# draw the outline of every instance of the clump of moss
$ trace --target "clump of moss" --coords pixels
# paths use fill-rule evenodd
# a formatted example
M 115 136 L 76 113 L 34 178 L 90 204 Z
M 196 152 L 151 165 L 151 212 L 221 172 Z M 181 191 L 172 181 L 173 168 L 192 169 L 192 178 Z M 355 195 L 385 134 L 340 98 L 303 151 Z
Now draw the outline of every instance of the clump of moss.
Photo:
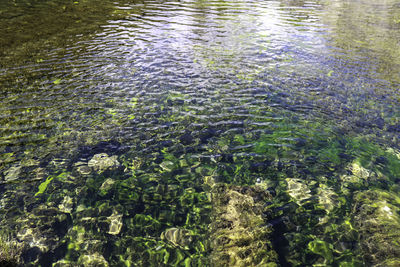
M 20 258 L 22 251 L 23 245 L 15 241 L 11 240 L 11 239 L 8 233 L 4 232 L 0 233 L 0 266 L 17 266 L 21 263 Z
M 369 265 L 380 266 L 400 266 L 400 197 L 390 192 L 378 190 L 369 190 L 364 192 L 360 192 L 355 195 L 354 218 L 354 224 L 359 229 L 360 235 L 360 243 L 364 256 L 365 260 Z
M 211 260 L 212 266 L 274 266 L 278 260 L 277 254 L 272 248 L 271 237 L 272 229 L 266 225 L 261 215 L 263 205 L 270 197 L 265 191 L 258 187 L 242 186 L 229 186 L 222 184 L 216 184 L 211 191 L 213 206 L 213 221 L 211 224 L 211 232 L 210 236 L 212 252 L 211 253 Z

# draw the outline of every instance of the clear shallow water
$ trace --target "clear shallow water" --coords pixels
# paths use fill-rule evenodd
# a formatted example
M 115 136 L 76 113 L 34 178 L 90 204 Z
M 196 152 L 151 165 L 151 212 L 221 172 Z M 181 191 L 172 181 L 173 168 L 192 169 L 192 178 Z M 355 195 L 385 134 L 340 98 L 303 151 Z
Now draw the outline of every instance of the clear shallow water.
M 365 265 L 398 266 L 400 225 L 399 78 L 400 7 L 394 0 L 378 4 L 371 1 L 230 1 L 137 2 L 129 1 L 29 1 L 21 2 L 3 1 L 0 7 L 1 39 L 0 58 L 1 110 L 0 162 L 1 184 L 0 215 L 3 235 L 21 256 L 24 264 L 48 266 L 103 266 L 184 265 L 201 266 L 275 264 L 279 266 L 361 266 Z M 229 227 L 217 221 L 241 221 L 227 211 L 235 198 L 243 202 L 251 195 L 250 206 L 254 213 L 245 215 L 245 223 Z M 268 245 L 268 255 L 259 254 L 258 241 Z M 226 248 L 236 251 L 236 256 L 227 256 Z M 239 236 L 243 228 L 253 236 Z M 218 235 L 234 241 L 219 242 Z M 256 234 L 259 228 L 266 229 L 264 235 Z M 219 189 L 220 184 L 227 184 L 227 189 Z

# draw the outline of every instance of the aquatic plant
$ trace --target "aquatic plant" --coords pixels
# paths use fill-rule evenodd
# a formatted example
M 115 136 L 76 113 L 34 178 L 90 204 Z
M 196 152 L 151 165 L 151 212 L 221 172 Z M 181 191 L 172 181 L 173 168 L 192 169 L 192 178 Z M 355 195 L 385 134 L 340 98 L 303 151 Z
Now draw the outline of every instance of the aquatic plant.
M 0 234 L 0 266 L 10 267 L 14 266 L 18 266 L 22 263 L 21 256 L 24 246 L 23 244 L 11 238 L 11 235 L 3 230 L 2 230 Z
M 374 189 L 363 192 L 357 192 L 354 197 L 355 203 L 353 209 L 354 214 L 353 218 L 354 224 L 360 232 L 360 243 L 366 263 L 376 266 L 390 266 L 392 267 L 400 265 L 400 197 L 395 193 Z
M 278 256 L 274 250 L 271 241 L 273 228 L 266 225 L 262 217 L 263 208 L 263 204 L 271 198 L 262 188 L 257 187 L 235 186 L 231 186 L 224 184 L 216 184 L 212 187 L 211 194 L 211 198 L 213 203 L 212 220 L 210 227 L 210 239 L 212 252 L 210 256 L 212 266 L 277 266 Z

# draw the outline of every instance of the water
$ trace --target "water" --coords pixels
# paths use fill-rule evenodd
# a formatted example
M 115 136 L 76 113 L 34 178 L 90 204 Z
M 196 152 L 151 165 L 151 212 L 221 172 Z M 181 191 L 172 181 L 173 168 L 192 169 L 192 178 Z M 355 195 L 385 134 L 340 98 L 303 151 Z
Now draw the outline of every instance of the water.
M 0 2 L 0 152 L 0 257 L 28 266 L 238 266 L 264 264 L 271 266 L 400 266 L 400 261 L 400 133 L 399 83 L 400 79 L 400 5 L 395 1 L 266 1 L 111 1 L 83 0 L 77 1 L 9 0 Z

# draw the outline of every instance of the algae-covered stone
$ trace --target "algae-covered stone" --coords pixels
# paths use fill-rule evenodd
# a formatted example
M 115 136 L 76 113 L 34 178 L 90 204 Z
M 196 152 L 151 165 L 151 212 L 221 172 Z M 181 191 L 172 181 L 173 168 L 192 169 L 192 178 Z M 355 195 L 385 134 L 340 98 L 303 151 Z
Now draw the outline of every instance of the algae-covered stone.
M 351 172 L 357 177 L 361 179 L 368 179 L 370 177 L 371 173 L 368 169 L 364 168 L 359 162 L 353 162 L 351 166 L 350 167 Z
M 34 169 L 32 173 L 35 174 L 34 177 L 35 180 L 40 180 L 44 178 L 47 174 L 45 169 L 40 167 L 39 167 L 35 169 Z
M 121 165 L 120 164 L 117 159 L 117 155 L 111 156 L 109 156 L 105 153 L 101 153 L 93 156 L 91 160 L 89 160 L 88 165 L 89 167 L 93 168 L 96 172 L 101 173 L 107 170 L 113 170 L 119 167 Z
M 76 265 L 76 263 L 65 259 L 61 259 L 63 260 L 60 260 L 52 264 L 52 267 L 75 267 Z
M 348 169 L 350 174 L 346 174 L 341 176 L 341 180 L 343 181 L 345 185 L 350 183 L 351 184 L 356 184 L 361 182 L 370 178 L 372 174 L 371 171 L 363 167 L 359 162 L 356 161 L 352 163 L 346 168 Z
M 267 226 L 262 217 L 263 206 L 266 201 L 270 200 L 270 196 L 262 189 L 258 187 L 250 187 L 230 186 L 218 184 L 213 187 L 212 192 L 213 214 L 210 228 L 211 253 L 211 262 L 213 266 L 274 266 L 278 261 L 277 253 L 273 250 L 271 240 L 272 228 Z
M 400 197 L 394 193 L 377 190 L 370 190 L 355 194 L 354 217 L 354 226 L 359 229 L 360 237 L 360 244 L 366 261 L 368 265 L 379 266 L 400 266 Z
M 37 166 L 40 164 L 40 161 L 33 159 L 26 159 L 21 162 L 21 163 L 24 167 L 28 167 Z
M 60 242 L 66 233 L 67 233 L 71 223 L 67 214 L 60 212 L 57 208 L 42 204 L 38 206 L 24 216 L 22 216 L 15 221 L 15 230 L 17 239 L 26 245 L 24 249 L 24 253 L 28 251 L 30 255 L 28 261 L 26 258 L 24 263 L 28 265 L 28 263 L 38 267 L 39 261 L 43 259 L 47 254 L 57 248 L 60 244 Z

